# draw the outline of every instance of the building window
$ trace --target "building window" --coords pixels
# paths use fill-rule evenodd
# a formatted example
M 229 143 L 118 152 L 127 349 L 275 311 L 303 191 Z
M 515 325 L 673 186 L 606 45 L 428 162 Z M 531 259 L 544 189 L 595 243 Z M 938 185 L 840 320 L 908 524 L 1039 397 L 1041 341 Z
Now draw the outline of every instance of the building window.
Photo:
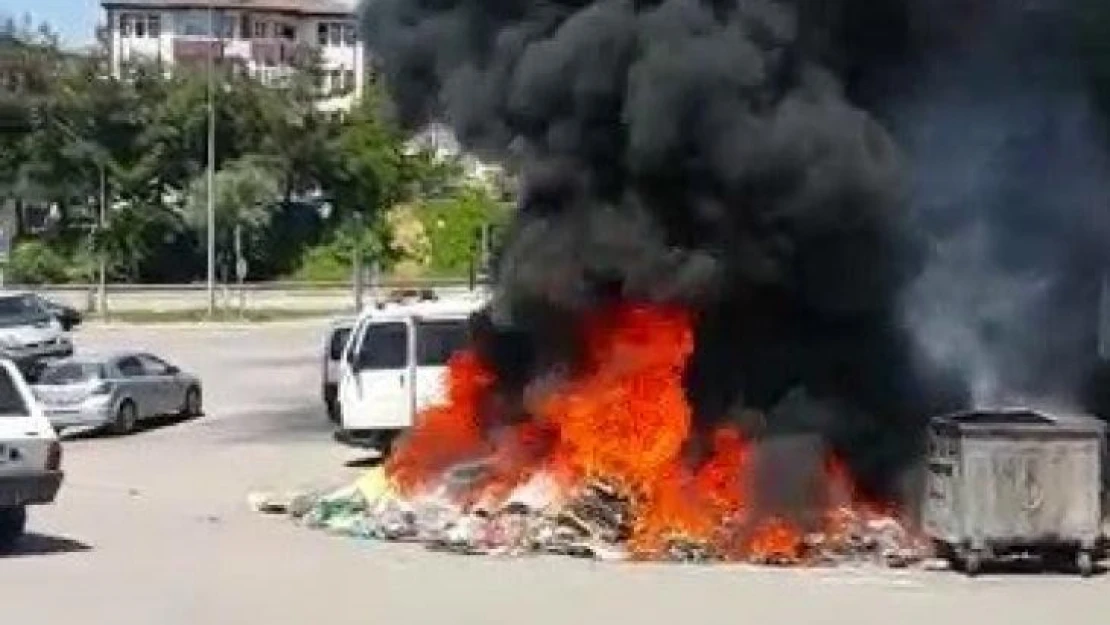
M 119 30 L 122 37 L 129 37 L 132 35 L 133 25 L 131 14 L 124 13 L 119 16 Z
M 176 34 L 184 36 L 199 37 L 210 35 L 210 26 L 209 17 L 206 11 L 198 10 L 178 11 L 174 22 Z
M 350 91 L 356 89 L 355 78 L 355 74 L 353 70 L 348 69 L 344 71 L 345 78 L 344 82 L 346 91 Z
M 329 39 L 331 45 L 337 47 L 342 45 L 343 36 L 342 31 L 342 25 L 337 23 L 333 23 L 329 25 Z
M 260 20 L 255 22 L 254 23 L 253 28 L 254 36 L 255 38 L 264 39 L 268 37 L 268 22 Z
M 278 25 L 278 36 L 281 38 L 292 41 L 296 40 L 296 28 L 292 25 L 285 23 Z
M 159 38 L 161 35 L 161 17 L 158 15 L 150 15 L 148 18 L 148 35 L 152 38 Z
M 357 32 L 355 26 L 352 24 L 344 24 L 344 43 L 349 46 L 355 45 L 357 41 Z
M 142 38 L 146 37 L 146 28 L 147 24 L 143 16 L 133 16 L 133 20 L 134 36 L 137 38 Z
M 247 40 L 251 39 L 251 27 L 249 15 L 243 14 L 239 21 L 239 29 L 240 39 Z
M 318 44 L 321 46 L 326 46 L 328 43 L 328 27 L 327 23 L 322 22 L 318 24 Z

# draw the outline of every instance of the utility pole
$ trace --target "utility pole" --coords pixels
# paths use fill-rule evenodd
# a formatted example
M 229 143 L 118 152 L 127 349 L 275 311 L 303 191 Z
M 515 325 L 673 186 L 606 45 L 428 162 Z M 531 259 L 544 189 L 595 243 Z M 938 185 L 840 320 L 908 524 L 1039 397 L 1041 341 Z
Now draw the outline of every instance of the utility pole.
M 247 273 L 247 262 L 243 253 L 242 240 L 242 224 L 236 223 L 234 231 L 234 248 L 236 259 L 236 276 L 238 288 L 238 299 L 239 315 L 242 319 L 245 315 L 245 294 L 244 283 Z
M 97 222 L 97 231 L 103 236 L 107 220 L 107 168 L 111 168 L 115 176 L 119 177 L 122 170 L 118 163 L 102 150 L 96 149 L 92 154 L 99 176 L 99 212 Z M 98 261 L 97 308 L 101 315 L 107 315 L 106 277 L 107 253 L 102 249 L 97 253 Z M 85 145 L 90 145 L 89 141 L 79 135 L 65 122 L 56 118 L 51 120 L 52 124 L 69 137 L 72 141 Z M 91 307 L 91 298 L 89 302 Z
M 361 312 L 363 305 L 363 272 L 362 225 L 361 213 L 355 212 L 353 216 L 354 230 L 354 244 L 352 268 L 353 294 L 354 294 L 355 312 L 357 314 Z
M 208 0 L 209 39 L 207 54 L 207 98 L 208 120 L 207 189 L 207 277 L 208 317 L 213 317 L 216 309 L 215 268 L 215 208 L 214 204 L 215 190 L 215 144 L 214 69 L 214 45 L 216 41 L 216 27 L 213 0 Z
M 97 309 L 102 318 L 107 318 L 106 273 L 106 252 L 102 245 L 97 254 L 98 260 Z M 99 163 L 100 186 L 99 211 L 97 228 L 103 240 L 104 232 L 106 225 L 107 203 L 107 180 L 106 169 L 104 163 Z

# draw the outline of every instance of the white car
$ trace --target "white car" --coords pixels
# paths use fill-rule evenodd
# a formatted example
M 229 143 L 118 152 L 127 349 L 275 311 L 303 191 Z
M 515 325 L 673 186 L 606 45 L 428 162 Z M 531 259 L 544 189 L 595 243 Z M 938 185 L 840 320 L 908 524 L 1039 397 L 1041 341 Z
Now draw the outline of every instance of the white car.
M 27 505 L 52 504 L 64 477 L 61 468 L 62 449 L 56 434 L 17 367 L 11 360 L 1 359 L 0 364 L 0 550 L 9 549 L 25 531 Z
M 469 320 L 488 300 L 484 295 L 392 305 L 371 309 L 360 316 L 345 347 L 340 365 L 339 387 L 340 427 L 337 433 L 341 440 L 356 445 L 374 447 L 387 454 L 396 436 L 410 427 L 418 411 L 445 398 L 444 372 L 450 356 L 469 342 Z
M 12 292 L 0 292 L 0 357 L 12 360 L 26 376 L 36 375 L 43 364 L 52 360 L 73 355 L 74 349 L 70 338 L 61 323 L 43 303 L 42 299 L 32 293 Z

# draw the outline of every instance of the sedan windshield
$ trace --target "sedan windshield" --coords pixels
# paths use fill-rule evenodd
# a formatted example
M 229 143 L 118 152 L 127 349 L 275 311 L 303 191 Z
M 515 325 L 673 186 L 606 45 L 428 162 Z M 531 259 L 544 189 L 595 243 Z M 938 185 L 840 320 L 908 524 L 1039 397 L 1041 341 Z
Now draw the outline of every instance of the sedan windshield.
M 39 384 L 48 385 L 63 385 L 84 383 L 89 381 L 103 378 L 103 366 L 98 363 L 74 361 L 52 365 L 43 372 L 38 381 Z
M 36 322 L 48 319 L 49 315 L 34 296 L 28 295 L 0 297 L 0 326 L 10 326 Z

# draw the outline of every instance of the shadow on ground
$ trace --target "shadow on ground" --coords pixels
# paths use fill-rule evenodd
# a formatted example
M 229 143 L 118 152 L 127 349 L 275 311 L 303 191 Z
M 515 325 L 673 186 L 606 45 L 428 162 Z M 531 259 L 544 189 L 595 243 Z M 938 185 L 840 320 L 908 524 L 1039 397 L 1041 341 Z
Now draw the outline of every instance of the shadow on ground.
M 132 433 L 125 435 L 114 435 L 99 428 L 86 427 L 67 429 L 59 437 L 66 442 L 72 442 L 103 438 L 124 438 L 179 425 L 195 420 L 204 418 L 204 414 L 195 416 L 185 416 L 175 415 L 149 418 L 141 420 Z
M 1062 575 L 1079 576 L 1079 571 L 1073 558 L 1062 557 L 1056 556 L 1044 560 L 1040 558 L 1019 558 L 984 562 L 977 577 L 991 577 L 1051 575 Z M 1091 577 L 1104 577 L 1110 569 L 1103 563 L 1095 563 Z M 956 570 L 961 574 L 965 574 L 957 565 Z
M 334 427 L 324 414 L 322 406 L 311 400 L 305 400 L 281 409 L 267 409 L 253 410 L 241 413 L 234 419 L 226 419 L 219 422 L 226 441 L 236 443 L 315 441 L 323 439 L 330 435 Z
M 90 551 L 92 547 L 86 543 L 70 538 L 33 533 L 29 533 L 20 539 L 10 551 L 0 553 L 0 559 L 21 557 L 68 554 Z
M 344 462 L 345 468 L 374 468 L 384 464 L 385 458 L 378 450 L 365 450 L 365 455 L 361 454 Z

